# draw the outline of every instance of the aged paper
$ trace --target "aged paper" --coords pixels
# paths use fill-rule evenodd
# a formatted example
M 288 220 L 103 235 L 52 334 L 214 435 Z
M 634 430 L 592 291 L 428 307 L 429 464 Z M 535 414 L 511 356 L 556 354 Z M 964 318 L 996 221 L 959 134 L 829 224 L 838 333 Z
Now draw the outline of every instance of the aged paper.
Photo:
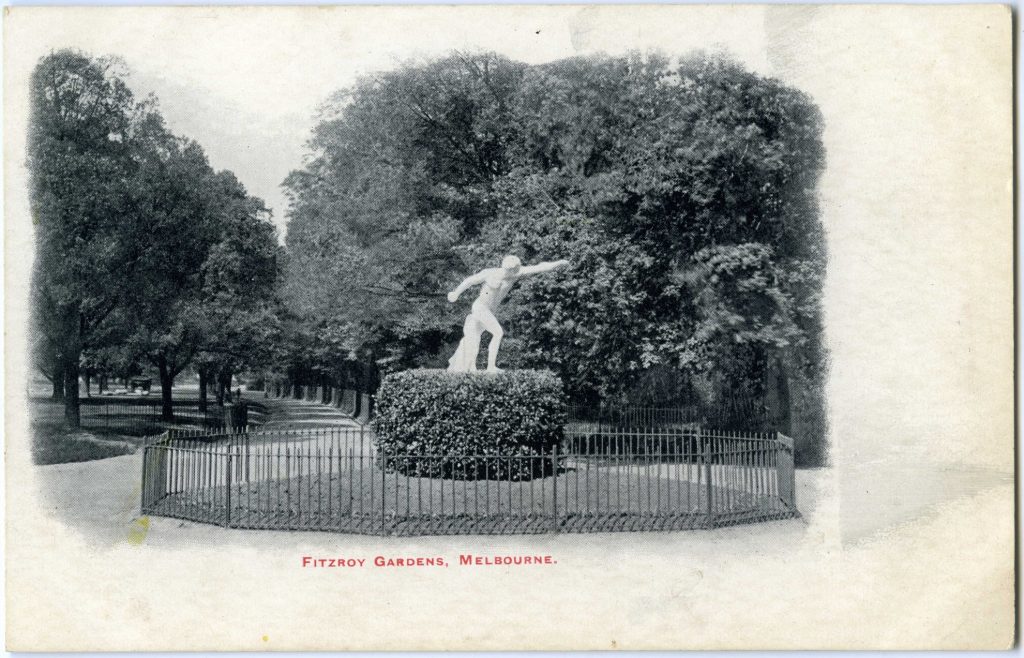
M 871 649 L 999 649 L 1014 640 L 1012 15 L 1006 6 L 561 6 L 273 8 L 6 8 L 4 18 L 5 359 L 7 649 L 12 651 L 129 650 Z M 41 57 L 64 47 L 123 58 L 143 91 L 157 91 L 172 129 L 196 138 L 229 134 L 209 153 L 215 167 L 256 172 L 246 184 L 271 189 L 301 162 L 303 141 L 318 103 L 358 75 L 453 51 L 490 50 L 531 64 L 596 53 L 724 51 L 749 69 L 806 92 L 823 114 L 826 166 L 817 188 L 828 253 L 824 303 L 828 353 L 829 466 L 795 472 L 801 519 L 680 532 L 398 537 L 230 529 L 154 516 L 139 518 L 141 456 L 42 466 L 32 464 L 25 382 L 29 376 L 29 290 L 33 241 L 26 158 L 30 74 Z M 354 559 L 441 556 L 452 568 L 304 568 L 304 557 Z M 542 555 L 554 562 L 535 567 L 458 566 L 459 555 Z M 283 227 L 283 196 L 270 200 Z M 231 126 L 253 136 L 230 138 Z

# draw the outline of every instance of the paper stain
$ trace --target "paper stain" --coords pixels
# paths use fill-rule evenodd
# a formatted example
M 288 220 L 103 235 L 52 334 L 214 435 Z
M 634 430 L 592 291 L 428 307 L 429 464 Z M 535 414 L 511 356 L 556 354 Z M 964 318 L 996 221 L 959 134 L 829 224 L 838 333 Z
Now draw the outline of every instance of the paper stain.
M 267 635 L 263 635 L 261 639 L 262 639 L 263 642 L 268 642 L 269 640 L 269 636 Z
M 128 532 L 127 540 L 129 544 L 136 545 L 141 545 L 145 539 L 148 533 L 150 521 L 147 515 L 134 520 Z
M 583 7 L 569 22 L 570 40 L 573 48 L 577 53 L 591 49 L 594 39 L 594 34 L 597 28 L 597 15 L 598 9 L 595 7 Z

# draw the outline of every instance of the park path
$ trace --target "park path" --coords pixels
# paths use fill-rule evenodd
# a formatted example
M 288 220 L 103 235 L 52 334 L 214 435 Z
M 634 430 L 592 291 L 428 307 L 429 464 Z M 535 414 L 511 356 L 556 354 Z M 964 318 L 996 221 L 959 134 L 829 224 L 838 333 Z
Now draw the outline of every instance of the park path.
M 361 425 L 350 416 L 331 406 L 309 401 L 286 398 L 268 398 L 259 400 L 267 409 L 267 415 L 263 427 L 269 429 L 286 427 L 300 429 L 316 429 L 340 427 L 357 428 Z

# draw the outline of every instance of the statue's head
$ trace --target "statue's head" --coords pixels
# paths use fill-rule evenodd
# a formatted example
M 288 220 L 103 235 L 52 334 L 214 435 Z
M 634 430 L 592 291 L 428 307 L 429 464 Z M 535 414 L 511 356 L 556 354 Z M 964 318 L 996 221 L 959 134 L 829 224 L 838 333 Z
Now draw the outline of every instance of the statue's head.
M 501 265 L 502 268 L 507 271 L 514 274 L 518 272 L 521 266 L 521 260 L 517 257 L 513 255 L 508 255 L 503 258 Z

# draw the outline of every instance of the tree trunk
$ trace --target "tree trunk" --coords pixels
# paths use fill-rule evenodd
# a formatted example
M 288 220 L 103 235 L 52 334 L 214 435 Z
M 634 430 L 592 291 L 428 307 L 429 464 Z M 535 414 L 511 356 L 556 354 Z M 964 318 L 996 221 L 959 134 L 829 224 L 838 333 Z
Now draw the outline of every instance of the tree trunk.
M 217 384 L 217 396 L 218 404 L 222 405 L 227 401 L 231 402 L 231 386 L 233 374 L 231 369 L 224 367 L 216 374 Z
M 353 362 L 352 373 L 353 388 L 358 391 L 363 390 L 365 375 L 365 368 L 362 361 Z
M 99 374 L 98 377 L 98 394 L 102 396 L 106 389 L 106 379 L 107 379 L 105 374 Z
M 358 383 L 357 388 L 364 393 L 373 393 L 376 389 L 379 383 L 379 371 L 376 364 L 375 353 L 371 351 L 366 356 L 364 360 L 358 364 Z
M 57 365 L 53 371 L 51 380 L 52 384 L 52 389 L 51 400 L 64 401 L 64 369 L 62 365 Z
M 174 420 L 173 409 L 173 385 L 174 377 L 165 357 L 159 357 L 158 364 L 161 387 L 161 417 L 163 421 L 170 422 Z
M 199 368 L 199 411 L 204 413 L 207 411 L 208 403 L 208 398 L 209 374 L 206 368 Z
M 91 385 L 90 387 L 91 380 L 90 373 L 89 369 L 85 369 L 84 375 L 85 393 L 86 397 L 91 397 Z
M 342 360 L 338 369 L 338 380 L 339 388 L 344 389 L 349 388 L 351 376 L 350 372 L 351 368 L 346 360 Z
M 64 415 L 66 423 L 73 428 L 81 427 L 79 391 L 79 355 L 75 353 L 68 356 L 65 361 L 63 372 L 64 402 Z
M 791 432 L 790 413 L 790 393 L 786 367 L 781 355 L 769 355 L 766 376 L 766 385 L 767 401 L 772 423 L 776 430 L 787 434 Z

